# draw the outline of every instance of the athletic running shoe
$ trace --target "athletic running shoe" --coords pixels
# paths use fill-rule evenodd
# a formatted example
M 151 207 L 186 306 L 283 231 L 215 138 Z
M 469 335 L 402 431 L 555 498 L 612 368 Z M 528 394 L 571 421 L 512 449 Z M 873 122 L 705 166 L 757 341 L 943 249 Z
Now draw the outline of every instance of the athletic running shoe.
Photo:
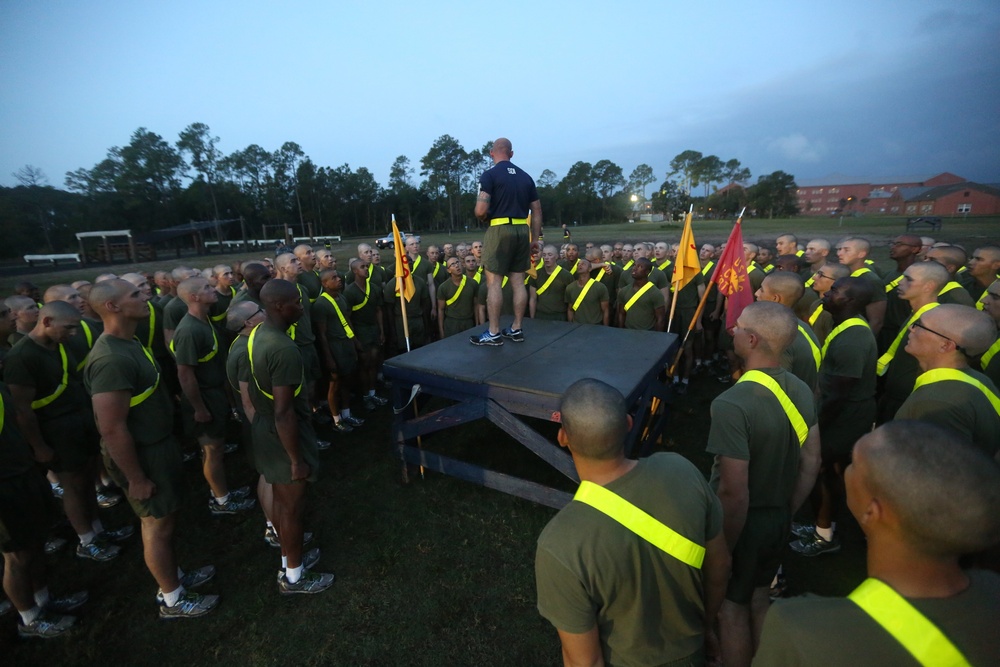
M 471 336 L 469 341 L 473 344 L 479 346 L 499 346 L 503 345 L 503 337 L 499 334 L 492 334 L 488 329 L 478 336 Z
M 279 593 L 283 595 L 300 594 L 315 594 L 320 593 L 328 589 L 333 583 L 335 579 L 335 575 L 331 573 L 317 573 L 304 569 L 298 582 L 290 583 L 283 572 L 278 581 Z
M 510 340 L 513 342 L 523 342 L 524 338 L 522 329 L 515 330 L 509 327 L 502 329 L 501 334 L 502 337 Z
M 280 541 L 276 532 L 272 526 L 265 529 L 264 539 L 269 546 L 276 548 L 280 548 Z M 310 532 L 305 532 L 303 535 L 303 545 L 309 544 L 314 539 L 314 533 Z
M 825 553 L 835 553 L 841 551 L 841 543 L 835 534 L 832 540 L 826 540 L 814 532 L 811 537 L 798 539 L 790 544 L 793 551 L 807 557 L 813 557 Z
M 96 539 L 87 545 L 78 544 L 76 548 L 76 557 L 84 559 L 88 559 L 100 562 L 110 561 L 119 555 L 121 548 L 115 545 L 106 544 Z
M 62 500 L 64 496 L 64 490 L 60 483 L 50 487 L 53 495 L 57 499 Z
M 229 443 L 226 443 L 223 450 L 225 455 L 231 454 L 236 451 L 239 447 L 239 443 L 233 442 Z
M 88 601 L 89 595 L 87 591 L 80 591 L 73 594 L 56 598 L 50 598 L 49 602 L 45 605 L 45 610 L 55 614 L 66 614 L 79 608 Z
M 214 577 L 216 573 L 216 568 L 212 565 L 207 565 L 185 573 L 180 580 L 180 584 L 186 589 L 191 589 L 196 588 L 206 583 Z
M 118 529 L 112 530 L 105 530 L 98 535 L 97 538 L 106 542 L 114 542 L 118 543 L 126 541 L 134 535 L 135 530 L 133 525 L 128 524 Z
M 322 451 L 328 450 L 331 446 L 331 442 L 329 441 L 318 439 L 317 442 L 317 450 Z
M 372 411 L 388 404 L 388 400 L 377 395 L 367 395 L 363 397 L 363 403 L 366 410 Z
M 98 506 L 105 509 L 113 507 L 119 504 L 123 497 L 119 494 L 103 490 L 96 490 L 96 497 Z
M 18 635 L 23 638 L 39 638 L 46 639 L 56 637 L 66 632 L 73 626 L 76 621 L 76 617 L 54 614 L 47 614 L 44 610 L 35 620 L 28 624 L 18 624 Z
M 236 489 L 232 489 L 229 491 L 230 499 L 242 500 L 251 496 L 251 490 L 249 485 L 245 485 Z
M 777 575 L 775 584 L 769 588 L 769 599 L 773 602 L 780 598 L 782 598 L 786 592 L 788 586 L 786 578 L 784 574 Z
M 236 499 L 231 495 L 226 504 L 219 504 L 215 498 L 209 500 L 209 509 L 213 515 L 230 515 L 253 509 L 256 503 L 254 499 L 250 498 Z
M 353 428 L 348 424 L 342 418 L 341 421 L 336 421 L 331 425 L 331 429 L 335 432 L 346 434 L 352 432 Z
M 182 463 L 188 463 L 194 460 L 198 457 L 199 453 L 193 450 L 189 450 L 182 453 Z
M 814 524 L 806 524 L 793 522 L 791 526 L 791 534 L 798 538 L 810 538 L 815 532 L 815 528 Z
M 175 605 L 171 607 L 167 606 L 162 592 L 157 592 L 157 598 L 159 609 L 159 615 L 161 619 L 170 620 L 180 618 L 190 618 L 202 616 L 213 610 L 219 603 L 219 595 L 203 595 L 193 592 L 185 591 Z
M 376 394 L 367 396 L 372 399 L 376 405 L 380 406 L 384 406 L 388 404 L 389 400 Z
M 0 618 L 13 610 L 13 604 L 8 600 L 4 599 L 0 601 Z
M 341 423 L 345 423 L 353 428 L 357 428 L 363 425 L 366 422 L 362 419 L 354 416 L 345 416 L 341 418 Z
M 47 540 L 44 546 L 44 552 L 48 555 L 54 554 L 67 545 L 67 540 L 60 537 L 54 537 L 48 540 Z

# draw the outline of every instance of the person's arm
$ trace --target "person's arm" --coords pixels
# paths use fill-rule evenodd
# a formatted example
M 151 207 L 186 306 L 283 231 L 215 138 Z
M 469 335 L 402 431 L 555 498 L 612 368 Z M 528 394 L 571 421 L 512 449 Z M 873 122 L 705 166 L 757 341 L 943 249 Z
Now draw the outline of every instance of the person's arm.
M 572 307 L 572 304 L 567 304 L 567 321 L 571 323 L 574 321 L 575 312 Z
M 602 318 L 602 322 L 604 326 L 609 326 L 610 316 L 609 301 L 601 301 Z
M 749 494 L 748 481 L 749 461 L 720 455 L 718 457 L 720 478 L 717 493 L 723 509 L 723 531 L 730 553 L 734 548 L 744 527 L 749 507 Z
M 697 285 L 698 302 L 700 303 L 706 291 L 706 287 L 704 283 L 702 283 Z M 702 318 L 702 314 L 699 313 L 694 329 L 695 332 L 701 332 L 703 329 Z
M 718 535 L 707 542 L 705 556 L 702 566 L 703 588 L 703 597 L 705 613 L 703 621 L 707 664 L 717 663 L 721 652 L 718 638 L 715 629 L 715 623 L 725 596 L 731 569 L 731 557 L 724 534 L 721 530 Z
M 625 318 L 626 314 L 623 303 L 621 305 L 621 298 L 619 298 L 619 302 L 617 316 L 617 328 L 625 328 Z
M 821 430 L 833 423 L 839 416 L 854 386 L 862 380 L 855 378 L 843 376 L 831 376 L 828 385 L 828 391 L 823 393 L 819 412 L 818 423 Z
M 483 325 L 486 321 L 486 306 L 477 302 L 475 307 L 476 317 L 476 325 L 479 326 Z
M 658 306 L 655 310 L 655 322 L 654 327 L 655 331 L 664 332 L 665 330 L 665 306 Z
M 125 476 L 128 483 L 127 495 L 137 500 L 149 500 L 157 491 L 155 483 L 148 478 L 139 463 L 133 438 L 127 427 L 127 419 L 130 407 L 130 395 L 128 391 L 113 391 L 95 394 L 92 398 L 95 420 L 104 445 L 110 457 Z
M 238 381 L 240 398 L 248 423 L 252 423 L 255 417 L 256 411 L 249 394 L 249 381 Z
M 194 420 L 198 423 L 206 423 L 212 420 L 211 414 L 206 407 L 203 401 L 195 372 L 196 367 L 182 364 L 177 364 L 177 371 L 179 383 L 185 397 L 194 410 Z
M 300 451 L 298 422 L 294 407 L 294 387 L 290 385 L 279 385 L 273 387 L 275 428 L 280 441 L 291 462 L 291 478 L 293 482 L 307 478 L 311 472 L 308 465 L 303 459 Z
M 874 335 L 878 336 L 884 322 L 887 304 L 886 300 L 869 303 L 866 307 L 866 317 Z
M 529 285 L 528 291 L 529 293 L 529 299 L 528 308 L 529 316 L 532 320 L 535 318 L 537 303 L 537 288 L 533 285 Z
M 800 459 L 797 479 L 790 502 L 790 512 L 794 515 L 813 489 L 819 469 L 821 460 L 820 451 L 820 437 L 818 425 L 813 425 L 809 430 L 807 438 L 800 451 Z
M 31 406 L 31 402 L 35 399 L 37 389 L 33 386 L 9 384 L 8 386 L 13 400 L 16 421 L 23 435 L 33 450 L 35 460 L 39 463 L 50 463 L 54 457 L 54 451 L 45 441 L 41 433 L 37 416 Z
M 560 630 L 558 632 L 562 648 L 562 654 L 565 667 L 603 667 L 604 661 L 600 645 L 598 628 L 596 624 L 590 631 L 581 634 L 571 633 Z
M 474 212 L 475 217 L 481 222 L 486 223 L 491 199 L 491 195 L 481 190 L 480 190 L 477 197 Z
M 437 313 L 437 307 L 438 301 L 436 298 L 436 285 L 434 281 L 434 276 L 432 271 L 427 273 L 428 290 L 430 305 L 430 316 L 431 320 L 436 319 Z
M 437 299 L 437 320 L 440 340 L 445 338 L 444 329 L 446 302 L 445 300 Z

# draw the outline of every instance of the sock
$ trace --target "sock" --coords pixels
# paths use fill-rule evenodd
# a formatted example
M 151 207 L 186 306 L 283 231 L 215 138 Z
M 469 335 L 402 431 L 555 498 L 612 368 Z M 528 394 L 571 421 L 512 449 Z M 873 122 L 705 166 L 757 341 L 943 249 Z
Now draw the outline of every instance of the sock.
M 85 547 L 89 546 L 94 540 L 96 536 L 95 530 L 94 532 L 93 530 L 83 534 L 78 535 L 81 546 Z
M 283 555 L 281 557 L 281 566 L 282 570 L 287 570 L 288 565 L 287 564 L 287 556 Z
M 50 600 L 50 593 L 47 586 L 39 590 L 34 592 L 34 597 L 36 605 L 40 608 L 44 608 L 48 604 Z
M 27 611 L 23 612 L 19 612 L 22 620 L 23 625 L 28 626 L 33 622 L 39 617 L 41 613 L 41 608 L 38 606 L 36 606 L 31 609 Z
M 101 472 L 100 478 L 100 482 L 102 486 L 107 487 L 111 485 L 113 480 L 107 475 Z
M 815 531 L 817 535 L 826 541 L 832 541 L 834 534 L 834 529 L 832 526 L 829 528 L 822 528 L 817 525 L 815 528 Z
M 340 424 L 343 418 L 339 415 L 333 415 L 333 420 L 335 424 Z
M 286 578 L 289 583 L 293 584 L 297 583 L 300 579 L 302 575 L 303 567 L 300 563 L 300 566 L 293 568 L 287 568 L 285 574 Z
M 341 412 L 341 417 L 343 418 L 347 418 L 351 417 L 351 411 L 348 407 L 347 409 L 343 409 Z
M 50 482 L 50 486 L 52 489 L 56 489 L 60 487 L 60 485 L 58 482 L 54 483 Z
M 215 498 L 216 503 L 220 505 L 225 505 L 228 501 L 230 497 L 230 493 L 226 493 L 224 496 L 218 497 Z
M 92 528 L 93 532 L 99 535 L 104 532 L 104 528 L 101 519 L 97 518 L 92 522 Z
M 268 520 L 266 520 L 266 527 L 269 529 L 274 530 L 274 527 L 272 521 Z
M 680 377 L 678 376 L 674 376 L 673 381 L 674 384 L 679 384 L 680 382 Z
M 172 607 L 176 605 L 184 591 L 183 586 L 179 586 L 176 590 L 169 593 L 163 593 L 164 600 L 167 607 Z
M 375 395 L 375 391 L 374 389 L 370 389 L 367 394 L 369 397 L 373 397 Z

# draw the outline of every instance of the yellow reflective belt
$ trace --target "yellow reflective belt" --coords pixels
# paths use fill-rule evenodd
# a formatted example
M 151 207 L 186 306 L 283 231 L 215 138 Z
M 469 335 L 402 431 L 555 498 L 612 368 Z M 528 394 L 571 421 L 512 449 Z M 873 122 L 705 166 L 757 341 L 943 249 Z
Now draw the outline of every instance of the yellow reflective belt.
M 849 328 L 857 326 L 862 326 L 870 329 L 869 324 L 863 319 L 859 317 L 852 317 L 842 323 L 832 330 L 830 334 L 827 338 L 822 349 L 822 354 L 825 358 L 829 347 L 833 340 L 843 331 Z
M 296 287 L 299 293 L 300 300 L 302 300 L 303 304 L 307 301 L 311 303 L 315 300 L 309 299 L 308 292 L 304 293 L 304 289 L 300 284 L 296 283 Z M 293 341 L 296 340 L 296 335 L 299 322 L 297 321 L 290 325 L 286 331 L 287 334 Z
M 253 354 L 253 344 L 257 330 L 260 328 L 261 324 L 259 324 L 251 331 L 248 342 L 248 357 L 250 366 L 251 374 L 258 389 L 263 395 L 272 401 L 274 400 L 273 395 L 265 391 L 260 385 L 257 379 L 254 371 Z M 301 381 L 294 391 L 294 396 L 297 397 L 300 393 L 302 389 L 302 384 Z
M 623 265 L 622 270 L 624 271 L 628 271 L 634 264 L 634 259 L 630 259 L 628 262 Z
M 955 289 L 961 289 L 961 285 L 955 281 L 950 281 L 944 286 L 938 294 L 940 296 Z
M 866 267 L 862 267 L 850 273 L 850 277 L 859 277 L 864 274 L 872 271 Z
M 634 294 L 624 306 L 624 309 L 627 313 L 637 300 L 647 291 L 653 286 L 653 283 L 647 281 L 647 283 Z
M 213 346 L 211 351 L 207 355 L 198 358 L 198 363 L 204 363 L 209 361 L 216 356 L 218 349 L 218 341 L 214 327 L 210 327 L 213 335 Z M 174 341 L 172 338 L 169 347 L 170 352 L 176 356 Z
M 819 303 L 810 316 L 808 322 L 810 326 L 814 326 L 819 317 L 823 311 L 823 307 L 822 303 Z
M 89 352 L 93 347 L 93 335 L 90 327 L 85 320 L 81 319 L 80 324 L 87 341 L 88 353 L 84 355 L 82 360 L 78 362 L 76 370 L 80 371 L 84 368 Z
M 965 383 L 973 386 L 980 390 L 990 403 L 999 417 L 1000 415 L 1000 398 L 996 395 L 985 385 L 975 378 L 957 369 L 944 368 L 940 368 L 925 372 L 918 377 L 914 386 L 914 391 L 925 385 L 943 381 L 956 381 Z
M 446 306 L 450 306 L 454 304 L 460 296 L 466 284 L 466 276 L 463 275 L 460 283 L 454 295 L 446 301 Z
M 914 322 L 924 313 L 940 305 L 939 303 L 935 301 L 924 305 L 911 315 L 902 327 L 887 351 L 878 359 L 877 366 L 877 375 L 883 376 L 894 357 L 904 336 Z
M 990 362 L 997 353 L 1000 352 L 1000 339 L 999 337 L 984 354 L 981 359 L 981 368 L 985 371 Z
M 808 427 L 800 412 L 785 392 L 776 381 L 764 372 L 757 370 L 750 370 L 745 372 L 737 382 L 737 384 L 745 381 L 754 382 L 763 386 L 772 392 L 786 414 L 798 438 L 800 447 L 804 444 L 808 435 Z
M 904 276 L 902 275 L 901 275 L 890 282 L 886 284 L 885 288 L 885 292 L 888 294 L 889 293 L 898 286 Z
M 857 605 L 907 650 L 920 665 L 940 667 L 942 666 L 955 667 L 971 665 L 968 661 L 943 632 L 893 589 L 878 579 L 868 578 L 847 597 Z
M 809 335 L 802 324 L 797 324 L 798 330 L 808 343 L 812 351 L 817 370 L 818 371 L 820 367 L 822 359 L 822 352 L 818 346 Z
M 31 409 L 37 410 L 50 404 L 54 401 L 64 392 L 68 385 L 68 358 L 63 344 L 59 344 L 58 349 L 60 356 L 63 371 L 61 381 L 53 393 L 49 395 L 31 402 Z
M 674 558 L 700 571 L 705 555 L 705 548 L 681 535 L 639 508 L 613 492 L 601 486 L 588 481 L 582 481 L 575 495 L 574 500 L 590 506 L 606 515 L 637 535 Z
M 710 260 L 702 270 L 701 272 L 703 276 L 708 277 L 710 272 L 715 266 L 715 262 Z
M 148 359 L 156 372 L 156 379 L 153 385 L 137 395 L 130 398 L 129 404 L 130 408 L 138 406 L 150 397 L 156 390 L 159 384 L 160 378 L 160 373 L 150 351 L 140 343 L 140 347 L 145 355 Z
M 591 277 L 582 289 L 580 294 L 573 304 L 572 309 L 573 307 L 574 312 L 578 310 L 579 307 L 582 303 L 586 295 L 594 283 L 596 281 Z
M 536 289 L 536 295 L 540 295 L 544 293 L 552 283 L 558 273 L 562 272 L 562 267 L 557 264 L 554 270 L 545 282 L 541 287 Z
M 331 304 L 334 308 L 344 329 L 345 334 L 348 339 L 352 339 L 356 336 L 348 323 L 342 311 L 341 311 L 334 298 L 324 291 L 322 294 Z
M 490 224 L 492 226 L 496 226 L 509 224 L 516 225 L 527 225 L 528 221 L 527 218 L 514 218 L 505 217 L 501 218 L 495 218 L 491 219 Z
M 806 288 L 811 288 L 811 287 L 814 283 L 814 276 L 810 276 L 810 278 L 805 281 L 804 286 Z

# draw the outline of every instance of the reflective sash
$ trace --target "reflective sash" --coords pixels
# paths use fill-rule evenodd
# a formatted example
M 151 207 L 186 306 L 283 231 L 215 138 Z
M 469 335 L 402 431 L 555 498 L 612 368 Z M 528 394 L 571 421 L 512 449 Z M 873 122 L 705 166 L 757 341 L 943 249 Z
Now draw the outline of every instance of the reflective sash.
M 441 268 L 441 264 L 439 262 L 435 262 L 432 274 L 433 279 L 434 278 L 435 280 Z
M 745 372 L 737 382 L 737 384 L 745 381 L 754 382 L 763 386 L 771 391 L 780 404 L 796 433 L 800 448 L 805 442 L 808 435 L 808 427 L 800 412 L 785 392 L 775 380 L 764 372 L 757 370 L 750 370 Z
M 628 271 L 634 264 L 634 259 L 630 259 L 629 261 L 622 266 L 622 270 L 624 271 Z
M 144 346 L 151 350 L 153 344 L 156 324 L 155 309 L 151 303 L 147 302 L 147 306 L 149 310 L 149 317 L 148 321 L 149 325 L 148 344 Z
M 89 350 L 93 348 L 94 341 L 93 338 L 93 334 L 89 325 L 84 319 L 81 319 L 80 324 L 81 328 L 83 331 L 87 341 L 88 352 L 78 364 L 76 370 L 80 371 L 85 367 L 86 360 L 89 355 Z
M 304 305 L 308 300 L 311 304 L 314 300 L 308 298 L 308 292 L 304 292 L 304 287 L 296 282 L 295 284 L 299 294 L 300 299 Z M 293 341 L 295 341 L 299 322 L 297 321 L 290 325 L 286 332 Z
M 672 260 L 666 259 L 663 263 L 657 266 L 662 272 L 672 264 Z
M 819 303 L 810 316 L 808 322 L 810 326 L 814 326 L 819 317 L 823 312 L 823 307 L 822 303 Z
M 890 282 L 886 284 L 885 288 L 885 292 L 888 294 L 899 285 L 904 276 L 902 274 Z
M 496 226 L 509 224 L 516 225 L 527 225 L 528 221 L 527 218 L 516 218 L 505 217 L 501 218 L 495 218 L 491 219 L 490 224 L 492 226 Z
M 557 264 L 554 270 L 545 282 L 541 287 L 536 289 L 536 295 L 540 295 L 544 293 L 552 283 L 558 273 L 562 272 L 562 267 Z
M 825 358 L 829 347 L 834 339 L 844 330 L 857 326 L 862 326 L 870 329 L 869 323 L 860 317 L 852 317 L 842 323 L 832 330 L 830 334 L 827 338 L 822 349 L 822 354 Z
M 416 260 L 414 262 L 411 269 L 411 275 L 415 274 L 415 272 L 418 267 L 421 263 L 422 259 L 422 256 L 418 255 Z
M 454 295 L 445 302 L 446 306 L 450 306 L 454 304 L 460 296 L 466 284 L 466 276 L 463 275 L 460 283 Z
M 272 401 L 274 400 L 273 395 L 263 390 L 258 381 L 254 372 L 253 353 L 253 346 L 255 335 L 261 324 L 259 324 L 251 331 L 248 342 L 248 357 L 250 366 L 251 374 L 258 389 L 263 395 Z M 300 393 L 302 389 L 302 384 L 300 381 L 293 394 L 296 398 Z
M 1000 338 L 998 338 L 983 355 L 981 359 L 981 368 L 985 371 L 990 362 L 997 353 L 1000 352 Z
M 866 273 L 870 273 L 872 270 L 866 267 L 862 267 L 850 273 L 850 277 L 859 277 Z
M 968 661 L 943 632 L 891 587 L 878 579 L 868 578 L 847 597 L 870 617 L 910 653 L 920 665 L 940 667 L 944 666 L 955 667 L 971 665 Z
M 801 250 L 796 250 L 798 251 L 794 254 L 798 257 L 802 257 L 804 254 L 804 250 L 800 249 Z
M 153 385 L 137 395 L 130 398 L 129 404 L 130 408 L 138 406 L 146 400 L 155 392 L 158 387 L 160 379 L 160 373 L 155 361 L 150 351 L 140 343 L 140 347 L 145 355 L 148 359 L 156 372 L 156 379 Z
M 572 307 L 574 311 L 577 311 L 579 307 L 582 303 L 586 295 L 592 286 L 596 281 L 592 278 L 587 281 L 580 294 L 573 304 Z
M 483 274 L 483 268 L 481 265 L 477 270 L 474 276 L 474 280 L 478 283 L 481 283 L 481 279 Z
M 624 309 L 627 313 L 637 300 L 647 291 L 653 286 L 653 283 L 647 281 L 647 283 L 634 294 L 624 306 Z
M 925 372 L 918 377 L 914 386 L 914 391 L 925 385 L 943 381 L 956 381 L 965 383 L 976 387 L 986 398 L 990 403 L 999 417 L 1000 415 L 1000 398 L 996 395 L 985 385 L 975 378 L 957 369 L 945 368 L 940 368 Z
M 60 355 L 63 372 L 60 383 L 53 393 L 47 396 L 38 399 L 31 402 L 31 409 L 37 410 L 50 404 L 54 401 L 64 392 L 68 385 L 68 358 L 63 344 L 58 344 L 58 350 Z
M 335 299 L 330 295 L 324 291 L 322 294 L 331 304 L 334 308 L 344 329 L 345 334 L 348 339 L 352 339 L 356 336 L 348 323 L 344 315 L 337 304 Z M 463 278 L 463 285 L 464 283 L 464 276 Z
M 705 267 L 701 270 L 702 275 L 708 278 L 710 274 L 710 271 L 715 267 L 715 261 L 709 260 Z
M 224 310 L 223 312 L 219 314 L 214 316 L 210 316 L 211 321 L 215 322 L 219 322 L 225 319 L 228 311 Z M 236 295 L 236 289 L 230 285 L 231 297 L 233 299 Z
M 213 340 L 213 346 L 211 351 L 207 355 L 198 358 L 198 363 L 206 363 L 216 356 L 218 349 L 218 341 L 214 327 L 210 327 L 212 332 Z M 174 339 L 172 339 L 169 345 L 170 352 L 176 356 L 174 343 Z
M 938 294 L 940 296 L 948 292 L 952 291 L 956 289 L 962 289 L 961 285 L 955 281 L 950 281 L 944 286 Z
M 822 359 L 822 352 L 816 343 L 800 322 L 797 326 L 798 330 L 808 343 L 812 351 L 816 366 L 817 371 L 819 370 Z
M 811 276 L 805 281 L 804 286 L 806 288 L 811 288 L 811 287 L 814 283 L 814 279 L 815 275 Z
M 370 285 L 371 273 L 370 275 L 370 271 L 365 283 L 365 296 L 362 302 L 351 307 L 353 312 L 360 310 L 365 307 L 369 299 L 371 286 Z
M 882 376 L 885 374 L 899 347 L 903 338 L 913 323 L 924 313 L 940 305 L 937 301 L 926 304 L 914 312 L 910 316 L 902 327 L 887 351 L 878 359 L 877 366 L 877 375 Z
M 601 486 L 588 481 L 582 481 L 575 495 L 574 500 L 590 506 L 609 517 L 640 537 L 679 561 L 700 570 L 705 556 L 705 548 L 681 535 L 639 508 L 613 492 Z
M 575 277 L 578 267 L 579 261 L 579 257 L 574 263 L 573 265 L 569 270 L 570 273 Z

